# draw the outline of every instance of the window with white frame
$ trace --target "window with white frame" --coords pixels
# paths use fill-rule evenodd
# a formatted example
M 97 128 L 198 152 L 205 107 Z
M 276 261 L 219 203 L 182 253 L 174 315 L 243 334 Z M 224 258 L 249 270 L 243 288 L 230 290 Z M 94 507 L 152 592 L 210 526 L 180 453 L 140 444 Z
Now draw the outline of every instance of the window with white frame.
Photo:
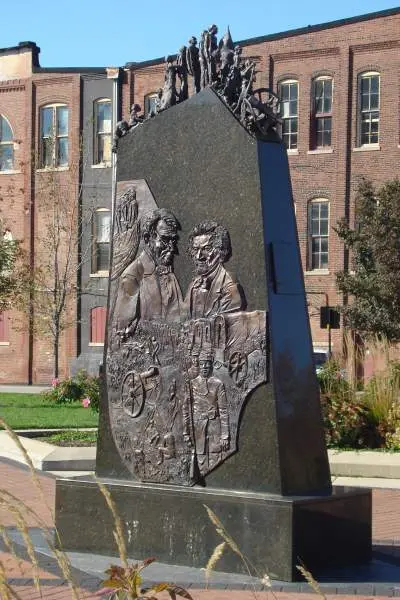
M 94 104 L 94 164 L 111 164 L 112 128 L 112 113 L 111 100 L 106 98 L 97 100 Z
M 331 147 L 332 137 L 332 104 L 333 82 L 332 77 L 322 76 L 317 78 L 313 82 L 313 108 L 312 119 L 313 117 L 312 132 L 313 136 L 312 145 L 315 148 Z
M 95 210 L 93 222 L 93 242 L 92 271 L 93 273 L 104 272 L 108 272 L 109 268 L 110 252 L 111 217 L 111 210 L 104 208 Z
M 158 100 L 158 94 L 156 93 L 152 93 L 145 96 L 145 115 L 147 116 L 153 113 L 154 114 L 156 113 L 156 109 Z
M 325 199 L 314 199 L 309 204 L 308 226 L 309 238 L 309 270 L 324 270 L 328 269 L 329 248 L 329 201 Z
M 0 115 L 0 171 L 6 171 L 13 170 L 14 164 L 14 148 L 13 133 L 10 124 L 4 116 Z
M 359 145 L 363 146 L 367 145 L 378 144 L 379 140 L 380 100 L 380 74 L 376 72 L 370 72 L 360 75 L 359 80 Z
M 42 168 L 61 167 L 68 166 L 69 145 L 68 132 L 69 110 L 67 106 L 62 104 L 52 104 L 42 108 L 40 112 L 40 160 Z
M 282 119 L 282 135 L 283 141 L 287 149 L 297 149 L 298 137 L 298 82 L 294 80 L 288 80 L 280 83 L 279 89 L 280 93 L 280 115 Z

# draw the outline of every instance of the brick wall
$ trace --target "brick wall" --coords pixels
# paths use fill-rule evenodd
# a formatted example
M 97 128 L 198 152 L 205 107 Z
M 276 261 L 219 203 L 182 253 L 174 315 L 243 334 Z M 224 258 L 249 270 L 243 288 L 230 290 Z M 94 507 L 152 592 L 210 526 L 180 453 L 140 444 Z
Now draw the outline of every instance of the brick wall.
M 29 160 L 29 113 L 30 81 L 25 79 L 0 81 L 0 114 L 6 118 L 12 129 L 14 137 L 14 167 L 12 171 L 6 172 L 0 172 L 0 216 L 2 223 L 2 233 L 5 228 L 9 228 L 14 239 L 21 240 L 25 251 L 29 254 L 30 225 L 29 210 L 29 197 L 26 193 L 29 181 L 27 164 Z M 8 338 L 0 343 L 0 382 L 12 381 L 23 382 L 27 380 L 28 374 L 28 348 L 27 319 L 25 315 L 11 309 L 6 312 L 4 316 L 7 321 Z

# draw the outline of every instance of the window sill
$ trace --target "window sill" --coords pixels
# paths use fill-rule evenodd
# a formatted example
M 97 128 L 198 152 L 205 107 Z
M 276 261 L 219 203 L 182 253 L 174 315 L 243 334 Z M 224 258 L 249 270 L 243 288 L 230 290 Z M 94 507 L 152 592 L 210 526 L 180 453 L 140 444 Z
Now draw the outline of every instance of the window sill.
M 40 172 L 49 172 L 58 171 L 56 172 L 63 171 L 67 171 L 69 170 L 69 166 L 62 166 L 58 167 L 49 167 L 39 168 L 35 171 Z
M 323 275 L 329 275 L 330 273 L 328 269 L 316 269 L 314 270 L 309 270 L 304 272 L 304 275 L 308 276 L 311 275 L 311 276 L 316 275 L 316 276 Z
M 0 341 L 0 346 L 10 346 L 10 342 L 6 341 Z
M 101 271 L 94 273 L 90 273 L 90 278 L 108 278 L 109 276 L 109 272 L 107 271 Z
M 298 155 L 299 153 L 298 149 L 287 149 L 287 153 L 289 156 L 292 155 Z
M 330 154 L 334 152 L 333 148 L 332 147 L 329 147 L 325 148 L 320 148 L 312 150 L 307 151 L 307 154 L 312 154 L 310 155 L 317 154 Z
M 103 342 L 101 343 L 93 342 L 89 342 L 88 345 L 90 347 L 104 347 L 104 343 Z
M 19 174 L 23 172 L 20 170 L 0 170 L 0 175 L 10 175 Z
M 105 163 L 92 164 L 91 167 L 93 169 L 98 169 L 111 168 L 111 162 L 103 162 Z
M 353 152 L 376 151 L 380 151 L 381 150 L 381 146 L 378 144 L 372 144 L 370 145 L 366 145 L 353 148 Z

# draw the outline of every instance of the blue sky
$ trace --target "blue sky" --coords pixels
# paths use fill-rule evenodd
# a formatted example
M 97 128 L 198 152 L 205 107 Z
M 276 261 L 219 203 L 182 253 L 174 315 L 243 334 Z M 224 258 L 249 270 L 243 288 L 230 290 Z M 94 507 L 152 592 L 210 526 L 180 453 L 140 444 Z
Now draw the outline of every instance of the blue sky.
M 201 31 L 212 23 L 217 23 L 222 34 L 229 24 L 233 40 L 239 40 L 387 9 L 397 7 L 396 3 L 383 0 L 360 0 L 328 2 L 313 0 L 293 1 L 245 0 L 185 0 L 138 2 L 123 0 L 69 0 L 63 3 L 52 0 L 3 0 L 1 12 L 3 24 L 0 41 L 0 47 L 16 46 L 20 41 L 33 40 L 41 47 L 40 62 L 42 67 L 85 66 L 123 66 L 126 62 L 152 59 L 174 52 L 194 34 L 198 37 Z

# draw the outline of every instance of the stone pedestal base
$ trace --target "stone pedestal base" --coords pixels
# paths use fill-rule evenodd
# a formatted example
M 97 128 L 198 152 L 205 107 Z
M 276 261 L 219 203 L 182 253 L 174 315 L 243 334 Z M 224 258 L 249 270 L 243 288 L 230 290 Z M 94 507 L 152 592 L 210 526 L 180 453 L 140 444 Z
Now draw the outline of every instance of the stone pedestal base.
M 129 556 L 138 560 L 151 556 L 164 563 L 204 568 L 216 545 L 222 541 L 208 517 L 204 504 L 214 511 L 249 562 L 261 573 L 272 573 L 276 579 L 292 581 L 300 578 L 295 565 L 302 561 L 314 575 L 329 567 L 364 563 L 369 561 L 371 553 L 371 492 L 367 490 L 336 491 L 333 495 L 324 497 L 283 497 L 270 494 L 243 492 L 232 492 L 207 488 L 184 488 L 176 486 L 137 483 L 103 479 L 115 502 L 124 526 Z M 97 485 L 93 480 L 82 478 L 78 480 L 56 480 L 56 523 L 65 550 L 117 554 L 113 534 L 113 518 Z M 218 563 L 218 570 L 228 572 L 246 571 L 237 554 L 228 549 Z

